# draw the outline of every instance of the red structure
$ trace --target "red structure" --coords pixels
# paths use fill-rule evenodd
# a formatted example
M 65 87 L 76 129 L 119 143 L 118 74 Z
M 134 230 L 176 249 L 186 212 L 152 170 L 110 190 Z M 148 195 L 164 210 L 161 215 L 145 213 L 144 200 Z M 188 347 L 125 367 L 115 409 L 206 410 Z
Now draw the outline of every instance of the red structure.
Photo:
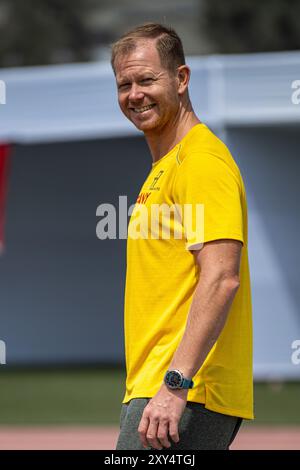
M 4 230 L 5 214 L 6 196 L 7 192 L 8 170 L 9 149 L 9 145 L 0 143 L 0 254 L 3 249 L 4 245 Z

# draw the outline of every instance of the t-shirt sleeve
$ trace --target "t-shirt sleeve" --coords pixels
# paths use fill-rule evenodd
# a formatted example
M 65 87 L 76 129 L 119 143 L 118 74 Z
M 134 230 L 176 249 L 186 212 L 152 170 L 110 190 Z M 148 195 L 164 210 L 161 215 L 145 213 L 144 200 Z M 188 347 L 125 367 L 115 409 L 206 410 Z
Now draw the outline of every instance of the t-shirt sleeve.
M 243 228 L 243 210 L 242 206 L 241 185 L 237 176 L 225 161 L 212 154 L 200 153 L 186 156 L 178 168 L 174 183 L 174 199 L 181 209 L 183 229 L 187 250 L 200 249 L 205 242 L 220 239 L 235 239 L 244 243 Z

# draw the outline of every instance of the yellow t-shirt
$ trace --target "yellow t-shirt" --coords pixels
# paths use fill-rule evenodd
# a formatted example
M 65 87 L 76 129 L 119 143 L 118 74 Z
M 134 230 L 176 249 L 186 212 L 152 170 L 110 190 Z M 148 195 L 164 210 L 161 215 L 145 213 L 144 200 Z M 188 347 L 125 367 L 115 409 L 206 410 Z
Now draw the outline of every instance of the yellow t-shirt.
M 194 378 L 194 388 L 188 391 L 188 401 L 203 403 L 209 410 L 253 420 L 252 337 L 251 297 L 247 245 L 247 208 L 244 184 L 238 168 L 227 147 L 202 123 L 193 127 L 171 151 L 154 164 L 140 192 L 128 226 L 126 287 L 125 292 L 125 346 L 127 377 L 123 404 L 133 398 L 154 397 L 161 385 L 166 371 L 183 335 L 194 291 L 201 274 L 190 250 L 202 246 L 196 244 L 218 239 L 234 239 L 243 242 L 240 269 L 240 285 L 229 312 L 224 329 Z M 162 216 L 157 225 L 151 225 L 150 208 L 162 204 L 175 207 L 190 203 L 194 217 L 196 204 L 203 208 L 204 225 L 189 226 L 185 221 L 187 217 L 184 211 L 177 217 Z M 171 226 L 170 235 L 165 233 Z

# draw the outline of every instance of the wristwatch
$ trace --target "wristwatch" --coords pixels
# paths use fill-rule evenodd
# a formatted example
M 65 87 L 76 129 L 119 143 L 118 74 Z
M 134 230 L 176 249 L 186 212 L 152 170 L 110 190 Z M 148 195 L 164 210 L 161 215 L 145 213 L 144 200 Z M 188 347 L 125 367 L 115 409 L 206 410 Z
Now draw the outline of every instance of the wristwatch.
M 173 389 L 171 390 L 178 389 L 188 389 L 192 388 L 194 384 L 192 380 L 184 377 L 182 373 L 178 370 L 174 369 L 175 370 L 167 370 L 167 371 L 164 377 L 164 382 L 168 388 Z

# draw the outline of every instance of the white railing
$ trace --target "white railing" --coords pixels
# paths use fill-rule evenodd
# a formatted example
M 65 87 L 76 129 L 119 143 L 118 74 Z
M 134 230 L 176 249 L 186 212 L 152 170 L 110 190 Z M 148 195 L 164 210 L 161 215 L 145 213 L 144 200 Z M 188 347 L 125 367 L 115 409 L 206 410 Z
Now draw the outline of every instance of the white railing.
M 6 90 L 6 104 L 0 104 L 0 140 L 19 142 L 52 141 L 80 139 L 128 135 L 137 133 L 136 129 L 123 116 L 118 108 L 114 76 L 108 63 L 93 63 L 91 64 L 76 64 L 23 68 L 0 69 L 0 79 Z M 192 70 L 191 87 L 191 96 L 194 107 L 200 118 L 209 125 L 217 127 L 289 124 L 300 123 L 300 105 L 292 103 L 292 83 L 300 79 L 300 52 L 275 53 L 198 57 L 190 57 L 188 61 Z

